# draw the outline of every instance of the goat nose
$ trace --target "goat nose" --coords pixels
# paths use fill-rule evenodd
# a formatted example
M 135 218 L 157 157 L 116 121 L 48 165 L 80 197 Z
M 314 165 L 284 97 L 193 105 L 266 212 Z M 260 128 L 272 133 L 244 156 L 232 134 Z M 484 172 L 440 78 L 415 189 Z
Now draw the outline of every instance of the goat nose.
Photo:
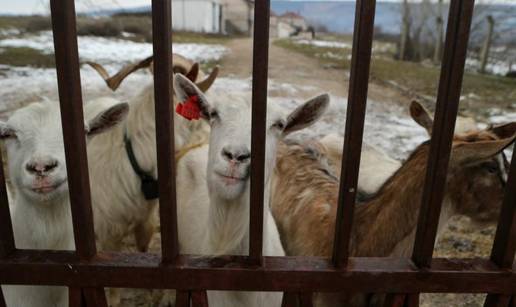
M 55 160 L 48 160 L 50 161 L 40 162 L 30 162 L 26 164 L 26 169 L 29 173 L 37 175 L 43 175 L 48 173 L 52 171 L 58 166 L 58 162 Z
M 222 151 L 222 156 L 228 161 L 235 161 L 240 163 L 245 162 L 250 159 L 251 155 L 249 150 L 241 148 L 242 149 L 233 149 L 225 147 Z

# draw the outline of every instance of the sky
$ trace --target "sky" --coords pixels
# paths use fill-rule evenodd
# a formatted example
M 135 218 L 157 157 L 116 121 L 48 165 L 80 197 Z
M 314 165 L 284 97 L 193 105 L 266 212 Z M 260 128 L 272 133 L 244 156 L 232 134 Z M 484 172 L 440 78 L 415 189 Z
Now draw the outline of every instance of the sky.
M 48 0 L 4 0 L 0 0 L 0 14 L 39 14 L 48 12 Z M 126 8 L 150 5 L 151 0 L 76 0 L 76 8 L 79 12 L 92 9 L 96 10 L 104 8 Z M 516 4 L 516 0 L 483 0 L 485 1 L 510 4 Z M 385 1 L 391 1 L 395 2 L 401 0 L 382 0 Z

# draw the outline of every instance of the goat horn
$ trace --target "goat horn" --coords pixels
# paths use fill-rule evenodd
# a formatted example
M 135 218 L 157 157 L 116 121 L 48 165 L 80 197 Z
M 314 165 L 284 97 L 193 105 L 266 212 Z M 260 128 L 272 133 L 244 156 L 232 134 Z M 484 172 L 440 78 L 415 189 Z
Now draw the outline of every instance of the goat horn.
M 194 63 L 190 69 L 185 75 L 190 81 L 195 82 L 198 76 L 199 72 L 199 65 L 198 63 Z
M 132 73 L 140 69 L 150 67 L 152 67 L 153 57 L 151 56 L 143 60 L 134 64 L 130 64 L 124 67 L 118 72 L 114 75 L 110 77 L 105 69 L 100 64 L 92 62 L 88 62 L 84 63 L 91 66 L 95 70 L 99 73 L 106 83 L 109 88 L 113 91 L 116 91 L 124 79 Z
M 197 87 L 203 92 L 206 92 L 212 85 L 218 75 L 219 69 L 217 65 L 212 71 L 208 77 L 204 80 L 199 82 L 200 83 L 196 83 Z

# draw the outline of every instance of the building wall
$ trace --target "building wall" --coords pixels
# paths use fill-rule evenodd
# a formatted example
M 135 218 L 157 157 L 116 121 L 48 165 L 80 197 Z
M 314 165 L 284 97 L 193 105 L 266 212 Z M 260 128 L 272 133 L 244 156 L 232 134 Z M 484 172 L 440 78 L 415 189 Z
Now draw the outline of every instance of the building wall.
M 248 0 L 221 0 L 224 29 L 226 33 L 231 34 L 245 34 L 250 33 L 252 29 L 252 25 L 254 17 L 254 9 L 248 5 Z
M 221 32 L 220 23 L 221 6 L 217 1 L 209 0 L 172 0 L 172 26 L 174 31 L 188 31 L 206 33 L 217 33 Z

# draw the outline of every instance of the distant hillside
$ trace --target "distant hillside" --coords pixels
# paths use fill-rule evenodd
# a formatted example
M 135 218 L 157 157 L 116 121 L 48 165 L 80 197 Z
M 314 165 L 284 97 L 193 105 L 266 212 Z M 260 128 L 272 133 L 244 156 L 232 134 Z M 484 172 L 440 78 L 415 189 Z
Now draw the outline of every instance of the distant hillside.
M 324 25 L 331 31 L 341 33 L 351 33 L 353 28 L 354 20 L 355 2 L 308 1 L 290 1 L 272 0 L 271 5 L 273 11 L 278 14 L 282 14 L 288 11 L 296 12 L 303 16 L 308 20 L 313 23 Z M 516 21 L 516 5 L 511 5 L 498 4 L 487 7 L 478 4 L 475 8 L 475 13 L 483 19 L 488 14 L 493 15 L 495 18 L 503 15 L 503 18 L 498 18 L 497 30 L 502 33 L 509 39 L 515 37 Z M 382 32 L 397 34 L 400 30 L 400 20 L 401 4 L 394 2 L 377 2 L 375 25 L 381 28 Z M 410 4 L 413 6 L 412 11 L 416 14 L 421 10 L 417 9 L 420 4 Z

